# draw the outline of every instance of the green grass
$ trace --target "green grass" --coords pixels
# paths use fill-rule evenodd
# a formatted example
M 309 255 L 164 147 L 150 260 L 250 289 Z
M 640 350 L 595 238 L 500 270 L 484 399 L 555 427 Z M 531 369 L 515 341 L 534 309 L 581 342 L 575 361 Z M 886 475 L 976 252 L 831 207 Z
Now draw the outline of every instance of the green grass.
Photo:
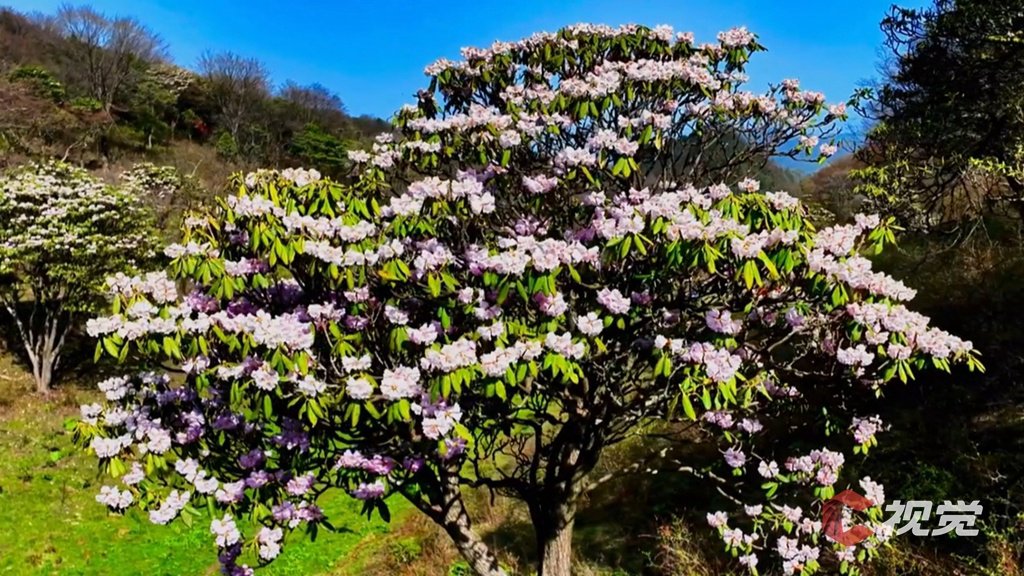
M 0 353 L 0 575 L 111 575 L 182 576 L 219 574 L 209 522 L 201 519 L 190 528 L 177 521 L 169 526 L 155 526 L 138 510 L 123 516 L 109 514 L 94 498 L 104 479 L 98 475 L 94 457 L 74 449 L 62 426 L 65 418 L 77 415 L 77 406 L 90 398 L 92 393 L 68 390 L 46 400 L 30 395 L 22 372 Z M 282 555 L 260 574 L 279 576 L 328 574 L 344 570 L 345 559 L 354 549 L 388 531 L 390 527 L 378 519 L 370 522 L 359 515 L 361 504 L 339 493 L 321 502 L 337 532 L 321 531 L 315 543 L 308 540 L 303 532 L 292 534 Z M 410 509 L 401 501 L 393 512 L 396 520 Z

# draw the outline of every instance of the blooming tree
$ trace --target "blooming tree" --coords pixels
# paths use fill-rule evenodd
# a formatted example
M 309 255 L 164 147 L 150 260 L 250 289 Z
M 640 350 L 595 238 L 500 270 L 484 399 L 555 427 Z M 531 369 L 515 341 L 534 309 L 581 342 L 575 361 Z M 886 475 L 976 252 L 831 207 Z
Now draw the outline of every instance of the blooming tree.
M 132 195 L 101 183 L 82 170 L 60 163 L 45 163 L 27 166 L 0 177 L 0 275 L 0 302 L 12 318 L 29 359 L 38 392 L 47 392 L 59 367 L 62 348 L 79 312 L 95 312 L 94 306 L 103 303 L 103 283 L 105 278 L 117 272 L 132 271 L 137 259 L 153 256 L 146 213 Z
M 182 213 L 204 195 L 201 183 L 195 176 L 182 174 L 172 166 L 159 166 L 146 162 L 136 164 L 119 174 L 118 181 L 121 188 L 139 198 L 152 212 L 156 220 L 165 232 L 177 233 Z
M 815 231 L 796 198 L 762 190 L 742 173 L 778 149 L 817 158 L 835 150 L 825 139 L 844 110 L 789 80 L 760 96 L 741 91 L 744 64 L 761 46 L 743 29 L 722 33 L 717 44 L 695 45 L 690 35 L 632 26 L 617 29 L 581 25 L 484 50 L 466 50 L 464 63 L 440 62 L 428 68 L 431 86 L 396 116 L 397 136 L 381 136 L 371 152 L 351 154 L 361 168 L 353 184 L 338 184 L 301 170 L 257 172 L 235 182 L 238 192 L 212 213 L 187 218 L 183 243 L 169 248 L 169 274 L 119 279 L 113 284 L 114 312 L 88 324 L 108 353 L 145 358 L 153 366 L 179 361 L 186 374 L 179 385 L 157 372 L 105 381 L 106 404 L 85 406 L 78 432 L 121 485 L 105 487 L 98 499 L 116 511 L 138 503 L 160 524 L 209 505 L 216 513 L 211 528 L 227 574 L 243 574 L 278 555 L 287 531 L 330 525 L 316 502 L 327 490 L 343 489 L 386 517 L 388 495 L 405 497 L 446 531 L 477 574 L 503 574 L 495 555 L 475 532 L 460 489 L 467 486 L 494 490 L 525 502 L 536 532 L 541 575 L 567 576 L 576 506 L 604 449 L 633 435 L 687 421 L 721 443 L 721 458 L 706 471 L 722 481 L 739 514 L 713 510 L 708 519 L 738 561 L 755 574 L 761 561 L 808 574 L 827 564 L 849 573 L 886 538 L 883 532 L 855 550 L 827 543 L 809 507 L 840 483 L 845 449 L 868 450 L 884 425 L 851 402 L 925 366 L 977 365 L 971 345 L 930 326 L 927 319 L 903 307 L 914 291 L 876 271 L 862 254 L 892 241 L 892 229 L 876 217 Z M 800 441 L 812 427 L 834 432 L 837 426 L 853 433 L 830 436 L 835 446 L 807 448 Z M 881 486 L 862 479 L 876 505 L 883 501 Z M 178 280 L 191 287 L 180 299 L 173 290 Z

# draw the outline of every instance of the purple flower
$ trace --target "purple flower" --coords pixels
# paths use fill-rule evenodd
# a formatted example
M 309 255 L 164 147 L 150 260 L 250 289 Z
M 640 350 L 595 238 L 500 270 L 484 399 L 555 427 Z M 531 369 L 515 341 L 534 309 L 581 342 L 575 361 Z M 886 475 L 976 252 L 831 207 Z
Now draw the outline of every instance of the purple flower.
M 320 520 L 324 517 L 322 512 L 317 506 L 304 502 L 296 509 L 295 518 L 302 521 L 311 522 L 315 522 Z
M 272 441 L 275 445 L 288 450 L 296 450 L 300 452 L 306 452 L 310 445 L 310 440 L 308 435 L 301 429 L 301 424 L 293 419 L 286 419 L 283 424 L 281 433 L 273 437 Z
M 745 454 L 740 449 L 734 448 L 728 448 L 724 454 L 724 459 L 729 466 L 733 468 L 740 468 L 745 465 L 747 458 Z
M 385 494 L 385 487 L 383 482 L 378 480 L 378 481 L 371 483 L 361 483 L 353 493 L 354 497 L 361 500 L 369 500 L 379 498 Z
M 301 301 L 303 293 L 301 286 L 295 282 L 280 282 L 272 286 L 271 291 L 271 295 L 275 302 L 285 307 L 292 307 Z
M 217 417 L 213 423 L 213 429 L 220 431 L 228 431 L 237 428 L 241 422 L 241 418 L 235 414 L 226 414 Z
M 630 296 L 633 303 L 640 306 L 648 306 L 653 300 L 653 298 L 649 292 L 650 291 L 645 291 L 641 292 L 633 293 Z
M 240 298 L 229 303 L 227 307 L 227 312 L 229 317 L 242 316 L 253 314 L 259 309 L 246 299 Z
M 312 487 L 316 479 L 313 474 L 308 474 L 293 478 L 286 483 L 286 490 L 290 495 L 297 496 L 301 496 L 307 493 Z
M 263 364 L 263 360 L 260 359 L 253 356 L 248 356 L 241 364 L 243 372 L 242 373 L 243 375 L 248 376 L 252 374 L 256 370 L 260 368 Z
M 229 235 L 229 242 L 234 245 L 246 245 L 249 241 L 249 237 L 248 232 L 243 230 L 243 231 L 234 232 Z
M 185 302 L 187 307 L 194 311 L 208 314 L 216 312 L 219 308 L 217 300 L 198 290 L 195 290 L 186 297 Z
M 461 438 L 449 438 L 444 440 L 444 452 L 442 455 L 442 459 L 449 460 L 457 457 L 464 453 L 467 444 L 465 440 Z
M 295 518 L 296 514 L 296 509 L 293 503 L 289 501 L 286 501 L 272 507 L 272 514 L 275 521 L 281 524 L 285 524 Z
M 412 473 L 416 473 L 425 463 L 425 459 L 421 456 L 411 456 L 413 457 L 408 457 L 403 460 L 403 466 L 408 472 Z
M 218 559 L 223 568 L 233 567 L 237 559 L 241 554 L 241 543 L 236 543 L 232 545 L 221 549 L 218 555 Z M 223 573 L 227 574 L 230 573 L 226 571 Z
M 262 450 L 257 448 L 244 455 L 239 458 L 239 465 L 245 469 L 252 469 L 261 466 L 265 461 L 265 456 Z
M 203 434 L 203 428 L 199 426 L 190 426 L 185 431 L 176 435 L 175 439 L 178 444 L 189 444 L 197 441 Z
M 392 458 L 383 457 L 379 455 L 375 455 L 373 458 L 366 460 L 362 463 L 362 468 L 371 473 L 378 475 L 387 475 L 395 468 L 396 463 Z
M 156 397 L 158 405 L 163 406 L 168 404 L 172 404 L 184 401 L 187 397 L 186 389 L 182 388 L 178 388 L 174 389 L 164 390 L 157 393 Z
M 252 473 L 245 481 L 245 485 L 250 488 L 257 489 L 267 484 L 271 479 L 269 474 L 263 470 L 259 470 Z
M 368 319 L 358 316 L 349 316 L 344 319 L 345 326 L 352 330 L 361 330 L 365 328 L 369 323 Z

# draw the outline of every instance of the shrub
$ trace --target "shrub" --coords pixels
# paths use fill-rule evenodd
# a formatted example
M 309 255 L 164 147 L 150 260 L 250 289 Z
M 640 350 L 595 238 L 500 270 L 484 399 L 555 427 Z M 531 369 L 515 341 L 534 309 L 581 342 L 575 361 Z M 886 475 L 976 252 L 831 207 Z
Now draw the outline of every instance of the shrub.
M 182 175 L 174 166 L 160 166 L 146 162 L 134 165 L 119 175 L 119 180 L 123 188 L 137 197 L 150 206 L 162 228 L 168 233 L 176 232 L 183 212 L 196 201 L 208 196 L 198 179 L 189 175 Z
M 68 103 L 70 108 L 74 111 L 78 112 L 91 113 L 99 112 L 103 110 L 103 103 L 96 99 L 91 97 L 75 97 Z
M 37 94 L 54 102 L 59 103 L 63 102 L 66 97 L 66 92 L 64 86 L 49 71 L 42 67 L 38 66 L 19 66 L 10 72 L 9 77 L 11 81 L 19 81 L 28 83 Z
M 237 157 L 239 153 L 238 145 L 234 137 L 228 132 L 222 132 L 217 138 L 215 144 L 215 148 L 220 156 L 224 158 L 229 159 Z

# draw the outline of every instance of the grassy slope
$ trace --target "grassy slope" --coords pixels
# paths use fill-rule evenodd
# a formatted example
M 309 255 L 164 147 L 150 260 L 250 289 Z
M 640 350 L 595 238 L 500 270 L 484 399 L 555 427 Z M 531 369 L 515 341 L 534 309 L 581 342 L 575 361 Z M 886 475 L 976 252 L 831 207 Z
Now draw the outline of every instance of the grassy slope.
M 77 414 L 77 405 L 88 399 L 91 393 L 72 390 L 46 400 L 27 394 L 29 388 L 22 369 L 11 364 L 9 356 L 0 353 L 0 574 L 27 575 L 112 575 L 182 576 L 217 574 L 215 551 L 206 521 L 189 528 L 177 522 L 171 526 L 154 526 L 138 512 L 121 517 L 109 514 L 93 499 L 104 478 L 98 477 L 93 457 L 73 450 L 69 437 L 63 431 L 63 419 Z M 323 503 L 335 527 L 351 527 L 351 532 L 321 533 L 314 544 L 305 539 L 303 534 L 296 534 L 279 559 L 261 574 L 280 576 L 309 575 L 346 571 L 347 556 L 368 540 L 378 541 L 390 528 L 378 520 L 369 523 L 358 516 L 359 504 L 341 495 Z M 406 509 L 399 506 L 397 516 L 401 518 Z

